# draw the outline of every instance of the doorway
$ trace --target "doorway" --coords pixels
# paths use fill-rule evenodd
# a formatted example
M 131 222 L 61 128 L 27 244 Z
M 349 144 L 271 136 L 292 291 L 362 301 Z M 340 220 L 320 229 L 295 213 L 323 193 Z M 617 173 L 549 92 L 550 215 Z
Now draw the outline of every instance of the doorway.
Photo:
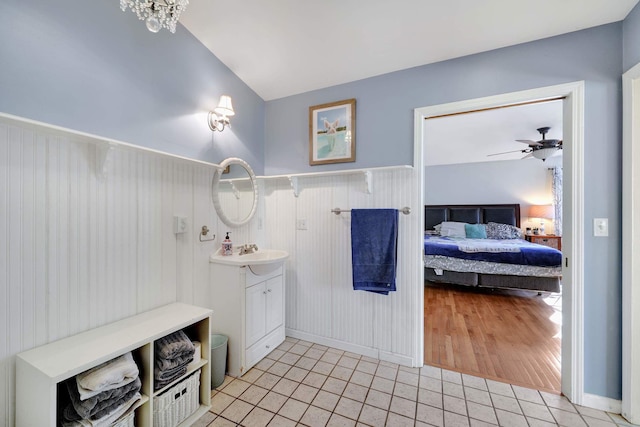
M 447 114 L 461 113 L 475 110 L 505 106 L 525 102 L 563 97 L 563 162 L 564 178 L 563 197 L 564 201 L 563 218 L 563 292 L 562 309 L 563 315 L 562 338 L 562 379 L 561 392 L 576 404 L 582 404 L 584 392 L 583 387 L 583 335 L 582 331 L 583 295 L 583 265 L 584 261 L 583 250 L 584 228 L 583 207 L 584 191 L 583 187 L 584 163 L 583 155 L 584 81 L 567 84 L 517 92 L 464 101 L 419 108 L 414 112 L 414 166 L 416 170 L 419 199 L 424 202 L 424 178 L 423 141 L 430 136 L 425 134 L 423 123 L 426 118 Z M 424 219 L 421 219 L 422 229 L 424 229 Z M 420 275 L 424 280 L 424 271 Z

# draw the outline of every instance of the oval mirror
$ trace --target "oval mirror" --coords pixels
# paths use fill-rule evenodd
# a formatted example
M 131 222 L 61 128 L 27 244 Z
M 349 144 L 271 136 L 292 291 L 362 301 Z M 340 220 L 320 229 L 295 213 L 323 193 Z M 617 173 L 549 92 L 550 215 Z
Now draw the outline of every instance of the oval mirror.
M 211 195 L 214 206 L 219 217 L 226 225 L 234 227 L 242 226 L 250 221 L 256 212 L 258 195 L 256 178 L 252 169 L 247 162 L 238 158 L 226 158 L 220 165 L 214 174 L 212 181 Z

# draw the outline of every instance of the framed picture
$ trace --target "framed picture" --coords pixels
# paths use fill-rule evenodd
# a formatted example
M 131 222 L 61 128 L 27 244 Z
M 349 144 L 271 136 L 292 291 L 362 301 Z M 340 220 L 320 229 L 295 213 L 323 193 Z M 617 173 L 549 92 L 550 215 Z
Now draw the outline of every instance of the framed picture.
M 348 162 L 355 162 L 355 98 L 341 101 L 318 105 L 309 107 L 309 165 L 315 165 Z

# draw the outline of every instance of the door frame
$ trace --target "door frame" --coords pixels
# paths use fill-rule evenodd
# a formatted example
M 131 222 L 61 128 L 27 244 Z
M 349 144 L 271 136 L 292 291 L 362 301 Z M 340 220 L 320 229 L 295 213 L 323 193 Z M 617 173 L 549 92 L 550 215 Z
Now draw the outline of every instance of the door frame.
M 622 190 L 622 345 L 622 415 L 631 423 L 640 424 L 640 366 L 630 363 L 640 357 L 640 316 L 632 311 L 634 307 L 640 307 L 640 264 L 632 261 L 640 258 L 640 197 L 640 142 L 640 63 L 623 73 L 623 140 L 622 163 L 623 177 Z
M 414 109 L 414 166 L 419 181 L 416 186 L 419 198 L 424 206 L 424 155 L 423 142 L 425 138 L 424 123 L 426 118 L 447 114 L 460 113 L 515 104 L 530 101 L 563 97 L 563 248 L 563 290 L 562 307 L 563 313 L 562 338 L 561 392 L 572 402 L 579 405 L 583 404 L 584 396 L 584 340 L 583 329 L 584 291 L 584 121 L 584 80 L 570 83 L 527 90 L 419 108 Z M 422 292 L 420 314 L 424 313 L 424 286 Z M 424 229 L 424 218 L 421 218 L 421 229 Z M 422 284 L 424 281 L 424 272 L 421 268 Z M 424 349 L 424 335 L 421 340 Z

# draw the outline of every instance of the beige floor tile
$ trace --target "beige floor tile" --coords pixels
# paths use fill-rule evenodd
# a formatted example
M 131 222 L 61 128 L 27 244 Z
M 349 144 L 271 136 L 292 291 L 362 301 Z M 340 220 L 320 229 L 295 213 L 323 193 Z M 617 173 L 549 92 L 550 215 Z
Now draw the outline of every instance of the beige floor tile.
M 469 417 L 475 419 L 489 423 L 494 424 L 498 423 L 495 412 L 494 407 L 482 405 L 474 402 L 467 402 L 467 408 Z
M 286 401 L 287 397 L 274 392 L 269 392 L 258 404 L 257 406 L 263 409 L 267 410 L 271 412 L 276 413 L 280 410 L 282 406 Z
M 500 426 L 519 427 L 527 427 L 528 423 L 523 415 L 499 409 L 496 409 L 496 413 Z
M 322 361 L 318 361 L 315 365 L 311 370 L 312 372 L 316 372 L 328 376 L 334 368 L 335 364 Z
M 339 361 L 342 356 L 342 354 L 335 353 L 327 351 L 320 359 L 321 361 L 333 364 L 335 364 Z
M 425 389 L 437 392 L 442 394 L 443 386 L 443 381 L 434 378 L 422 376 L 420 378 L 419 388 Z
M 294 353 L 299 355 L 303 355 L 305 353 L 309 350 L 309 347 L 307 346 L 302 345 L 298 343 L 289 349 L 289 352 Z
M 210 427 L 235 427 L 237 424 L 231 421 L 225 419 L 221 417 L 217 417 L 212 423 L 207 426 Z
M 267 372 L 266 372 L 255 381 L 254 384 L 261 387 L 266 389 L 270 389 L 274 386 L 279 382 L 281 377 L 277 375 Z
M 328 424 L 327 422 L 327 427 L 352 427 L 356 425 L 356 421 L 347 418 L 335 413 L 333 413 L 330 418 Z
M 444 416 L 444 423 L 445 427 L 469 427 L 469 419 L 465 416 L 445 411 Z
M 230 383 L 236 379 L 234 377 L 226 376 L 225 377 L 222 384 L 216 388 L 217 391 L 221 391 L 222 390 Z
M 334 412 L 345 417 L 350 419 L 357 420 L 364 404 L 361 402 L 346 398 L 347 397 L 341 397 L 337 405 L 334 410 Z
M 364 405 L 359 417 L 359 421 L 365 424 L 369 425 L 373 427 L 384 427 L 385 425 L 388 413 L 387 411 L 379 408 L 367 405 Z
M 460 373 L 444 369 L 442 371 L 442 380 L 444 381 L 462 385 L 462 377 Z
M 308 404 L 292 399 L 288 399 L 284 404 L 278 412 L 278 414 L 295 421 L 299 421 L 309 406 Z
M 534 418 L 527 418 L 527 422 L 529 423 L 529 427 L 555 427 L 559 425 L 554 422 L 550 422 L 541 420 Z M 613 423 L 612 426 L 614 426 Z
M 419 389 L 418 394 L 418 402 L 424 404 L 432 406 L 438 408 L 443 409 L 443 394 L 424 389 Z
M 240 379 L 246 382 L 253 383 L 265 372 L 261 370 L 254 367 L 244 374 Z
M 415 400 L 410 400 L 402 398 L 397 396 L 393 396 L 390 404 L 389 411 L 406 417 L 415 418 L 417 404 Z
M 311 370 L 315 365 L 317 362 L 317 360 L 302 356 L 297 362 L 296 362 L 294 366 L 307 370 Z
M 278 350 L 288 351 L 292 346 L 293 348 L 294 343 L 290 341 L 286 340 L 282 344 L 277 347 Z
M 386 427 L 413 427 L 415 422 L 414 418 L 407 417 L 394 413 L 389 412 L 385 426 Z
M 310 371 L 299 367 L 294 366 L 286 373 L 284 377 L 291 380 L 298 382 L 302 382 L 303 380 Z
M 249 427 L 263 427 L 267 426 L 275 414 L 260 408 L 254 407 L 252 411 L 247 415 L 241 423 L 242 426 Z
M 221 416 L 236 423 L 240 423 L 251 411 L 255 407 L 250 404 L 240 400 L 236 400 L 230 405 L 222 412 Z
M 268 392 L 268 390 L 255 385 L 252 385 L 238 398 L 250 404 L 257 405 Z
M 356 401 L 360 402 L 364 402 L 368 393 L 369 389 L 360 385 L 355 384 L 350 382 L 347 385 L 343 393 L 343 396 Z
M 586 415 L 582 417 L 589 427 L 613 427 L 617 426 L 610 420 L 609 421 L 603 420 L 599 418 L 593 418 Z
M 392 394 L 396 382 L 380 377 L 374 377 L 370 388 L 387 393 Z
M 517 399 L 522 401 L 526 401 L 539 404 L 545 404 L 539 392 L 535 390 L 523 387 L 513 385 L 512 388 L 513 389 Z
M 264 358 L 255 365 L 256 368 L 263 371 L 267 371 L 276 361 L 270 359 Z
M 224 389 L 224 393 L 228 394 L 234 397 L 238 397 L 247 389 L 251 386 L 251 384 L 242 380 L 236 379 L 227 385 Z
M 310 406 L 306 411 L 300 421 L 304 425 L 312 427 L 324 427 L 327 423 L 331 415 L 331 412 L 314 406 Z
M 294 399 L 302 401 L 306 403 L 311 403 L 317 394 L 319 389 L 309 386 L 305 384 L 300 384 L 296 390 L 295 390 L 291 396 Z
M 216 415 L 211 412 L 207 412 L 193 424 L 192 425 L 191 427 L 205 427 L 209 426 L 210 423 L 213 422 L 216 417 Z
M 365 387 L 369 387 L 371 384 L 373 379 L 373 375 L 369 374 L 355 370 L 351 378 L 349 381 L 350 383 L 354 383 Z
M 337 404 L 341 396 L 322 390 L 320 390 L 312 402 L 312 405 L 329 411 L 333 411 Z
M 286 396 L 290 396 L 295 390 L 298 387 L 299 383 L 285 378 L 283 378 L 272 388 L 272 392 L 273 391 Z
M 340 355 L 341 357 L 345 352 L 345 351 L 333 348 L 330 348 L 326 350 L 328 352 Z
M 470 419 L 470 426 L 473 427 L 497 427 L 497 424 L 489 423 L 475 419 Z
M 300 341 L 299 339 L 298 344 L 308 347 L 314 346 L 313 345 L 314 343 L 309 341 L 301 340 Z
M 273 364 L 268 370 L 267 368 L 267 372 L 281 377 L 285 375 L 287 371 L 291 368 L 291 365 L 286 364 L 279 361 Z
M 534 418 L 550 422 L 555 421 L 550 411 L 545 405 L 541 405 L 525 401 L 519 401 L 520 405 L 525 417 L 530 418 Z
M 420 375 L 420 368 L 414 367 L 409 367 L 401 365 L 400 364 L 399 370 L 415 374 L 416 375 Z
M 553 408 L 549 409 L 558 425 L 566 427 L 587 427 L 587 425 L 580 416 L 576 413 L 565 411 L 559 409 Z
M 419 383 L 419 375 L 417 374 L 412 373 L 404 371 L 400 369 L 397 374 L 396 381 L 402 383 L 413 386 L 417 387 Z
M 468 387 L 464 387 L 464 396 L 467 401 L 478 403 L 482 405 L 491 406 L 492 404 L 490 396 L 488 391 L 481 390 L 474 388 Z
M 279 362 L 284 363 L 289 365 L 293 365 L 302 357 L 299 355 L 294 353 L 288 352 L 278 359 Z
M 547 406 L 563 410 L 569 412 L 577 412 L 577 410 L 573 404 L 564 396 L 562 396 L 545 392 L 540 392 L 541 395 Z
M 518 403 L 516 399 L 500 395 L 495 395 L 490 393 L 494 408 L 516 413 L 521 414 L 522 412 Z
M 379 363 L 380 365 L 392 368 L 396 370 L 398 370 L 400 366 L 399 364 L 383 360 L 380 360 Z
M 310 372 L 305 378 L 302 382 L 303 383 L 316 388 L 321 388 L 324 383 L 328 377 L 325 375 L 314 372 Z
M 223 410 L 227 408 L 235 399 L 235 398 L 222 392 L 215 395 L 211 400 L 211 407 L 210 411 L 216 414 L 221 414 Z
M 391 398 L 390 394 L 380 392 L 376 390 L 370 390 L 365 401 L 365 404 L 386 410 L 388 410 L 390 404 Z
M 443 394 L 456 397 L 463 398 L 464 398 L 464 393 L 463 386 L 458 384 L 447 382 L 443 382 Z
M 442 370 L 439 368 L 427 365 L 424 365 L 424 366 L 420 368 L 420 375 L 440 380 L 442 379 Z
M 311 347 L 303 356 L 313 359 L 317 360 L 321 358 L 324 354 L 325 352 L 326 351 L 315 347 Z
M 329 377 L 325 382 L 321 388 L 329 392 L 341 395 L 346 387 L 347 383 L 346 381 L 336 378 Z
M 466 401 L 462 399 L 456 397 L 444 395 L 443 398 L 444 410 L 465 416 L 467 416 Z
M 295 421 L 285 418 L 280 415 L 275 415 L 273 419 L 271 421 L 268 426 L 271 427 L 295 427 L 297 423 Z
M 488 386 L 487 388 L 486 379 L 466 374 L 462 374 L 463 383 L 465 387 L 470 387 L 481 390 L 488 391 Z
M 384 365 L 381 363 L 377 368 L 375 375 L 381 377 L 395 381 L 397 375 L 398 369 Z
M 434 426 L 440 427 L 444 427 L 444 411 L 441 409 L 426 405 L 422 404 L 418 404 L 416 415 L 416 420 Z
M 487 385 L 489 390 L 492 394 L 496 394 L 505 396 L 515 398 L 515 395 L 512 390 L 511 385 L 504 383 L 496 381 L 490 380 L 486 380 Z
M 325 351 L 329 349 L 329 347 L 319 344 L 315 343 L 312 346 L 312 348 L 314 348 Z
M 377 364 L 381 361 L 379 359 L 367 356 L 361 356 L 360 360 L 369 362 Z
M 378 364 L 361 360 L 357 363 L 357 364 L 355 368 L 357 371 L 363 372 L 374 375 L 378 367 Z
M 341 380 L 348 381 L 354 371 L 353 369 L 345 367 L 340 366 L 336 366 L 329 375 L 332 377 L 337 378 Z
M 281 350 L 280 350 L 276 348 L 267 355 L 266 358 L 276 361 L 286 353 L 285 351 Z
M 575 407 L 581 415 L 586 416 L 587 416 L 605 421 L 612 422 L 612 421 L 608 415 L 603 411 L 598 410 L 591 408 L 576 405 Z
M 417 399 L 418 387 L 396 382 L 393 393 L 394 395 L 415 401 Z
M 351 369 L 355 369 L 356 367 L 360 362 L 360 360 L 355 358 L 350 357 L 343 355 L 337 363 L 337 365 Z

